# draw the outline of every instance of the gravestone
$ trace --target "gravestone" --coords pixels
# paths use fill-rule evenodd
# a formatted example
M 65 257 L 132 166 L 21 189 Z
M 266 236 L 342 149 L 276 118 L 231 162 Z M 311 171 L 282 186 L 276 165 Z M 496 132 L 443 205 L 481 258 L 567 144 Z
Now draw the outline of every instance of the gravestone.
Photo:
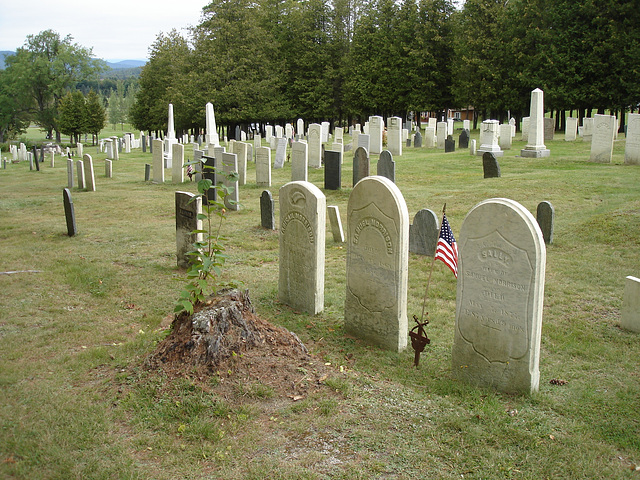
M 108 178 L 112 178 L 113 174 L 112 173 L 112 160 L 106 159 L 105 162 L 105 177 Z
M 551 141 L 554 139 L 555 127 L 555 119 L 546 117 L 544 119 L 544 141 Z
M 555 214 L 554 209 L 551 203 L 547 201 L 543 201 L 537 205 L 536 219 L 542 233 L 545 244 L 551 244 L 553 240 L 554 218 Z
M 384 121 L 381 116 L 373 116 L 369 118 L 369 127 L 368 131 L 369 139 L 369 145 L 366 150 L 372 154 L 378 154 L 382 152 L 383 146 L 383 141 Z
M 157 139 L 153 141 L 153 151 L 152 155 L 153 169 L 153 182 L 161 184 L 164 183 L 164 141 Z
M 565 121 L 565 141 L 575 141 L 577 137 L 578 118 L 567 117 Z
M 258 147 L 256 154 L 256 182 L 257 186 L 266 187 L 271 187 L 271 150 L 267 147 Z M 282 141 L 287 139 L 278 139 Z
M 354 187 L 360 180 L 370 175 L 370 161 L 368 153 L 366 149 L 362 147 L 358 147 L 354 153 L 353 162 L 353 166 L 352 179 Z
M 203 171 L 202 175 L 204 179 L 207 179 L 211 181 L 213 186 L 216 186 L 218 182 L 217 175 L 217 169 L 221 162 L 218 162 L 217 158 L 213 156 L 203 155 Z M 208 205 L 208 202 L 213 202 L 217 201 L 217 188 L 211 188 L 207 190 L 207 195 L 203 199 L 204 205 Z M 225 148 L 223 147 L 214 147 L 217 148 Z M 221 158 L 222 153 L 219 153 Z
M 237 141 L 233 143 L 233 150 L 230 150 L 230 153 L 236 154 L 237 167 L 238 177 L 238 182 L 239 186 L 244 186 L 247 182 L 247 145 L 245 142 Z
M 501 198 L 494 198 L 479 203 L 467 215 L 462 225 L 459 238 L 459 254 L 454 342 L 452 352 L 452 371 L 454 378 L 480 386 L 491 387 L 506 393 L 534 393 L 539 388 L 539 364 L 546 256 L 546 250 L 542 234 L 534 218 L 523 206 L 512 200 Z
M 81 160 L 76 161 L 77 179 L 78 188 L 82 190 L 86 189 L 85 178 L 84 162 Z
M 322 143 L 327 143 L 329 139 L 329 131 L 330 123 L 325 121 L 321 123 L 321 139 Z
M 531 92 L 530 107 L 530 115 L 527 130 L 527 145 L 521 151 L 521 156 L 529 158 L 541 158 L 550 156 L 550 151 L 546 147 L 544 143 L 544 92 L 537 88 Z M 523 129 L 524 131 L 524 118 L 523 120 Z M 525 135 L 523 131 L 523 137 Z
M 85 175 L 86 187 L 88 191 L 96 191 L 95 176 L 92 157 L 88 154 L 85 154 L 83 158 L 83 162 L 85 166 L 84 170 Z
M 463 130 L 467 130 L 469 133 L 471 126 L 471 121 L 467 119 L 463 120 Z
M 499 165 L 496 158 L 493 153 L 489 152 L 485 152 L 483 155 L 483 164 L 484 178 L 497 178 L 501 176 L 500 169 Z
M 263 228 L 271 230 L 275 230 L 275 214 L 274 201 L 271 192 L 268 190 L 264 190 L 261 195 L 260 200 L 261 224 Z
M 623 329 L 638 333 L 640 333 L 640 279 L 632 276 L 626 276 L 625 283 L 621 316 L 621 326 Z
M 146 135 L 142 135 L 141 138 L 142 148 L 142 152 L 145 153 L 146 153 L 147 137 Z
M 33 147 L 32 162 L 35 164 L 37 172 L 38 171 L 40 171 L 40 162 L 38 158 L 36 146 Z
M 309 125 L 308 142 L 308 166 L 311 168 L 320 168 L 321 166 L 322 147 L 321 138 L 321 125 L 315 123 Z
M 434 257 L 440 230 L 438 219 L 435 213 L 429 209 L 422 209 L 415 214 L 414 220 L 409 229 L 409 251 L 416 254 Z
M 67 174 L 68 188 L 70 189 L 74 187 L 74 162 L 71 158 L 67 159 Z
M 239 182 L 230 180 L 228 176 L 224 174 L 223 183 L 225 186 L 233 188 L 232 192 L 224 198 L 225 207 L 231 210 L 236 211 L 240 209 L 239 200 Z M 223 171 L 227 174 L 234 172 L 238 172 L 237 154 L 229 153 L 226 152 L 221 154 L 223 166 Z
M 260 135 L 259 134 L 255 134 L 253 140 L 253 147 L 254 155 L 256 152 L 258 147 L 259 149 L 262 145 L 262 140 Z
M 628 120 L 625 144 L 625 164 L 629 164 L 640 165 L 640 113 L 630 113 L 628 116 Z
M 614 139 L 616 124 L 616 117 L 609 115 L 603 115 L 595 114 L 593 121 L 593 133 L 591 143 L 590 161 L 600 163 L 610 163 L 612 159 Z
M 286 156 L 286 150 L 288 141 L 287 138 L 279 137 L 277 141 L 275 160 L 274 165 L 274 169 L 278 169 L 283 168 Z
M 425 130 L 425 146 L 428 148 L 432 148 L 436 147 L 436 129 L 433 127 L 426 127 Z
M 188 268 L 191 262 L 191 257 L 187 254 L 194 249 L 193 244 L 197 241 L 202 241 L 203 238 L 202 233 L 193 233 L 194 230 L 202 230 L 203 226 L 203 222 L 198 217 L 202 212 L 202 198 L 189 192 L 175 191 L 176 239 L 177 266 L 181 268 Z
M 146 182 L 150 181 L 151 177 L 151 171 L 152 167 L 151 164 L 145 164 L 145 182 Z
M 409 220 L 406 203 L 398 187 L 386 177 L 373 176 L 362 179 L 354 188 L 349 198 L 347 214 L 347 254 L 346 275 L 347 279 L 344 320 L 346 333 L 383 348 L 400 352 L 406 347 L 408 334 L 407 308 L 408 254 Z
M 175 143 L 171 145 L 172 151 L 172 183 L 179 184 L 184 182 L 184 175 L 185 171 L 184 166 L 184 144 Z
M 307 181 L 308 163 L 308 145 L 304 142 L 296 141 L 292 143 L 291 154 L 291 181 Z
M 499 147 L 503 150 L 510 150 L 512 146 L 512 126 L 509 124 L 500 124 L 499 127 Z
M 389 117 L 387 120 L 388 124 L 387 129 L 387 146 L 392 155 L 398 156 L 402 155 L 402 119 L 399 117 Z M 374 153 L 381 153 L 382 149 L 381 151 Z
M 379 159 L 377 163 L 377 175 L 385 177 L 395 183 L 395 163 L 392 155 L 388 150 L 384 150 L 380 155 Z
M 528 142 L 528 135 L 530 122 L 531 118 L 529 117 L 523 117 L 522 120 L 522 141 L 527 142 Z
M 583 117 L 583 123 L 582 136 L 584 141 L 587 142 L 591 142 L 593 133 L 594 118 L 589 117 L 585 117 L 584 119 Z
M 428 120 L 428 127 L 430 128 L 434 128 L 434 132 L 437 127 L 437 118 L 435 117 L 429 117 Z
M 326 197 L 316 186 L 308 182 L 291 182 L 284 185 L 279 191 L 280 216 L 279 282 L 278 300 L 294 308 L 315 315 L 324 309 L 324 273 L 326 218 Z
M 455 150 L 455 141 L 452 136 L 453 135 L 448 135 L 446 139 L 445 140 L 445 153 L 454 152 Z
M 366 134 L 359 134 L 358 137 L 358 142 L 357 146 L 360 147 L 365 148 L 369 153 L 370 149 L 370 135 Z
M 63 188 L 63 201 L 67 228 L 67 232 L 69 237 L 74 236 L 77 232 L 75 217 L 74 207 L 72 199 L 70 190 L 67 188 Z
M 469 148 L 469 140 L 470 135 L 468 130 L 465 129 L 460 133 L 459 138 L 458 148 L 462 149 L 463 148 Z
M 304 124 L 304 120 L 300 118 L 298 118 L 296 124 L 296 133 L 301 137 L 305 135 Z
M 326 150 L 325 153 L 324 187 L 327 190 L 341 190 L 341 156 L 340 152 Z
M 476 148 L 476 141 L 475 139 L 471 139 L 469 149 L 471 157 L 472 156 L 476 156 L 477 151 Z
M 334 241 L 334 242 L 339 243 L 344 243 L 344 233 L 340 216 L 338 206 L 328 206 L 327 209 L 330 221 L 330 224 Z
M 199 149 L 194 149 L 194 157 L 193 159 L 195 163 L 193 165 L 194 175 L 194 179 L 197 184 L 202 178 L 203 166 L 202 162 L 204 151 Z
M 499 125 L 499 120 L 486 120 L 482 122 L 480 130 L 480 145 L 476 151 L 476 155 L 483 155 L 487 152 L 493 153 L 495 157 L 503 156 L 504 152 L 500 148 L 498 143 Z
M 419 130 L 414 134 L 414 148 L 421 148 L 422 146 L 422 136 Z
M 454 127 L 454 119 L 450 118 L 447 118 L 447 135 L 453 135 Z
M 436 125 L 436 145 L 438 149 L 445 149 L 445 143 L 447 136 L 447 131 L 448 127 L 446 122 L 438 122 Z

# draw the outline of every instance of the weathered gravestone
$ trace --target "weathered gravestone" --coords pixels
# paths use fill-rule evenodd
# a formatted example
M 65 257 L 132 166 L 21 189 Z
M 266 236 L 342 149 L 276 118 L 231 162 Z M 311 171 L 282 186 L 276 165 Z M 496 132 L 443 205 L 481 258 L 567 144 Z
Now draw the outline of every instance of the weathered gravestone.
M 308 161 L 308 145 L 304 142 L 293 142 L 291 150 L 291 181 L 307 181 Z
M 268 190 L 264 190 L 261 195 L 260 200 L 261 222 L 261 227 L 271 230 L 275 230 L 275 214 L 274 201 L 271 192 Z
M 214 156 L 203 155 L 202 160 L 203 158 L 203 170 L 202 177 L 211 181 L 212 182 L 212 186 L 216 186 L 218 181 L 217 176 L 217 169 L 220 164 Z M 209 201 L 213 202 L 217 201 L 217 188 L 209 188 L 206 195 L 203 199 L 204 204 L 207 205 Z
M 368 132 L 369 136 L 369 145 L 366 150 L 372 154 L 378 154 L 382 152 L 383 146 L 383 142 L 384 120 L 381 116 L 373 116 L 369 118 L 369 128 Z
M 232 153 L 225 153 L 227 152 L 221 154 L 223 167 L 223 171 L 225 174 L 222 179 L 223 183 L 226 187 L 231 187 L 231 191 L 224 199 L 225 206 L 230 210 L 236 211 L 240 209 L 239 200 L 239 189 L 238 180 L 233 180 L 229 178 L 229 173 L 238 173 L 237 155 Z
M 494 198 L 479 203 L 466 216 L 460 232 L 455 331 L 452 355 L 452 370 L 454 377 L 479 386 L 492 387 L 507 393 L 533 393 L 539 388 L 539 365 L 546 255 L 544 239 L 535 219 L 522 205 L 510 199 Z
M 392 155 L 398 156 L 402 155 L 402 119 L 399 117 L 389 117 L 387 120 L 387 143 L 388 149 Z M 381 152 L 375 152 L 380 154 Z
M 36 169 L 38 171 L 40 171 L 40 167 L 39 164 L 40 162 L 38 158 L 37 150 L 36 146 L 33 147 L 33 151 L 32 158 L 33 158 L 32 162 L 35 163 Z
M 445 149 L 445 143 L 447 136 L 447 131 L 448 127 L 446 122 L 438 122 L 436 125 L 436 145 L 438 149 Z
M 233 143 L 233 149 L 229 152 L 236 155 L 237 168 L 238 176 L 238 182 L 239 186 L 244 186 L 247 182 L 247 167 L 248 151 L 247 146 L 248 146 L 245 142 L 237 141 Z
M 455 150 L 455 141 L 452 136 L 453 135 L 448 135 L 446 139 L 445 140 L 445 153 L 454 152 Z
M 85 179 L 85 175 L 84 162 L 81 160 L 76 161 L 77 179 L 78 188 L 82 190 L 86 189 Z
M 416 213 L 414 220 L 409 229 L 409 251 L 412 253 L 434 257 L 440 230 L 438 219 L 435 213 L 429 209 L 422 209 Z
M 112 178 L 113 175 L 112 170 L 112 160 L 106 159 L 105 162 L 105 177 L 108 178 Z
M 150 181 L 151 177 L 152 164 L 145 164 L 145 182 L 146 182 Z
M 345 329 L 347 333 L 374 345 L 394 351 L 401 351 L 406 347 L 408 334 L 407 311 L 407 288 L 409 219 L 406 203 L 398 187 L 386 177 L 373 176 L 362 179 L 354 188 L 349 198 L 347 216 L 347 259 L 346 272 L 347 280 L 345 306 Z
M 354 187 L 360 180 L 370 175 L 370 161 L 368 151 L 363 147 L 358 147 L 354 153 L 353 162 L 353 166 L 352 179 Z
M 593 119 L 593 133 L 591 143 L 590 161 L 601 163 L 610 163 L 612 159 L 616 120 L 615 116 L 596 114 Z
M 310 168 L 320 168 L 321 166 L 322 147 L 321 136 L 321 125 L 316 123 L 309 125 L 308 134 L 308 164 Z
M 512 145 L 512 126 L 509 124 L 499 124 L 499 147 L 503 150 L 507 150 L 511 149 Z
M 555 127 L 555 119 L 553 118 L 545 117 L 544 120 L 544 132 L 543 137 L 545 142 L 547 141 L 551 141 L 554 139 Z
M 164 142 L 156 138 L 153 142 L 153 151 L 152 155 L 153 171 L 153 182 L 161 184 L 164 183 Z
M 463 148 L 469 148 L 469 140 L 470 135 L 468 130 L 465 129 L 460 133 L 459 138 L 458 148 L 462 149 Z
M 88 191 L 96 191 L 95 176 L 93 161 L 91 155 L 85 154 L 83 158 L 85 166 L 85 170 L 84 174 L 86 182 L 86 187 Z
M 67 229 L 68 236 L 74 236 L 77 232 L 74 208 L 70 190 L 67 188 L 63 188 L 63 202 L 64 206 Z
M 395 183 L 395 163 L 392 155 L 388 150 L 384 150 L 380 155 L 379 159 L 377 163 L 377 175 L 385 177 Z
M 202 241 L 202 233 L 195 234 L 193 231 L 202 229 L 202 221 L 197 216 L 202 213 L 202 198 L 191 193 L 187 192 L 175 191 L 176 238 L 177 266 L 181 268 L 188 268 L 190 264 L 191 259 L 188 253 L 194 249 L 193 244 L 197 241 Z
M 414 147 L 417 148 L 421 148 L 422 146 L 422 136 L 419 130 L 415 132 L 414 139 Z
M 476 155 L 483 155 L 487 152 L 493 153 L 495 157 L 503 156 L 504 152 L 500 148 L 498 143 L 499 131 L 499 121 L 490 119 L 482 122 L 480 130 L 480 145 L 476 151 Z
M 279 191 L 280 213 L 279 287 L 278 300 L 292 307 L 314 315 L 322 311 L 324 307 L 324 272 L 326 217 L 326 197 L 316 186 L 308 182 L 291 182 L 284 185 Z
M 625 164 L 629 164 L 640 165 L 640 113 L 630 113 L 628 116 L 628 121 L 625 144 Z
M 578 119 L 571 117 L 567 117 L 565 122 L 565 141 L 575 141 L 577 137 Z
M 286 157 L 286 150 L 288 141 L 287 138 L 279 137 L 277 141 L 275 160 L 274 165 L 274 169 L 278 169 L 283 168 Z
M 171 145 L 172 153 L 172 183 L 179 184 L 184 182 L 184 144 L 175 143 Z
M 425 143 L 427 148 L 432 148 L 436 147 L 436 129 L 433 127 L 426 127 L 425 130 Z
M 202 159 L 203 161 L 204 150 L 194 149 L 194 157 L 193 159 L 195 163 L 193 164 L 194 176 L 194 180 L 197 184 L 203 177 L 202 176 L 203 170 L 203 166 Z
M 537 207 L 536 218 L 546 244 L 551 244 L 553 240 L 554 218 L 554 209 L 551 203 L 547 201 L 540 202 Z
M 324 187 L 326 190 L 341 190 L 341 159 L 342 157 L 340 152 L 326 150 L 325 153 Z
M 67 178 L 68 188 L 70 189 L 74 187 L 74 163 L 73 159 L 68 158 L 70 159 L 67 159 Z
M 625 282 L 623 301 L 621 319 L 621 326 L 622 328 L 633 332 L 640 333 L 640 279 L 632 276 L 627 276 Z
M 476 141 L 475 139 L 471 139 L 470 141 L 469 150 L 471 156 L 476 156 Z
M 340 216 L 338 206 L 328 206 L 327 209 L 330 221 L 330 224 L 334 241 L 334 242 L 339 243 L 344 243 L 344 233 Z
M 366 149 L 369 153 L 370 149 L 370 135 L 366 134 L 359 134 L 358 137 L 358 142 L 357 147 L 361 147 Z
M 496 158 L 493 153 L 489 152 L 485 152 L 483 155 L 483 164 L 484 178 L 497 178 L 501 176 L 500 169 L 498 162 Z
M 257 186 L 267 187 L 271 187 L 271 150 L 267 147 L 258 147 L 256 154 L 256 182 Z M 282 141 L 287 139 L 278 139 Z

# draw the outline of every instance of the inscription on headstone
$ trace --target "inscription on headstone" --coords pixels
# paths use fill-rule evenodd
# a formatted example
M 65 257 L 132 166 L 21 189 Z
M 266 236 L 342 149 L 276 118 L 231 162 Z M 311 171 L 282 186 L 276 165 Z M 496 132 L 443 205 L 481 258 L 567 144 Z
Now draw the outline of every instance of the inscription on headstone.
M 193 231 L 202 229 L 202 220 L 198 219 L 198 215 L 202 213 L 202 198 L 191 193 L 187 192 L 175 191 L 176 232 L 177 266 L 181 268 L 188 268 L 191 261 L 188 252 L 194 250 L 193 244 L 197 241 L 202 241 L 202 234 L 194 234 Z

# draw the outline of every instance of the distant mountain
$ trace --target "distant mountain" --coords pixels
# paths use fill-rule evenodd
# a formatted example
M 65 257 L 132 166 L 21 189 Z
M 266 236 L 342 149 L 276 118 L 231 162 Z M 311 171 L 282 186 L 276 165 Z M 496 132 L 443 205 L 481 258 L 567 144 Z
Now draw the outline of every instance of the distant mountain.
M 141 67 L 145 65 L 147 61 L 135 60 L 125 60 L 114 63 L 107 61 L 107 66 L 115 70 L 122 69 L 127 69 Z
M 16 53 L 13 51 L 0 51 L 0 70 L 2 70 L 5 68 L 5 64 L 4 60 L 6 56 L 12 55 Z

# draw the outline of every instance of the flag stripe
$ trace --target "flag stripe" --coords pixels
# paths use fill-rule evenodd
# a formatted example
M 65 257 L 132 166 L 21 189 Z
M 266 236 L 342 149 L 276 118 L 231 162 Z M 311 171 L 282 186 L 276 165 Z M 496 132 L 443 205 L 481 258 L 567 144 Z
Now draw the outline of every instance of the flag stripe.
M 443 218 L 436 250 L 435 258 L 446 264 L 448 268 L 452 271 L 457 278 L 458 251 L 456 242 L 445 214 L 443 214 Z

